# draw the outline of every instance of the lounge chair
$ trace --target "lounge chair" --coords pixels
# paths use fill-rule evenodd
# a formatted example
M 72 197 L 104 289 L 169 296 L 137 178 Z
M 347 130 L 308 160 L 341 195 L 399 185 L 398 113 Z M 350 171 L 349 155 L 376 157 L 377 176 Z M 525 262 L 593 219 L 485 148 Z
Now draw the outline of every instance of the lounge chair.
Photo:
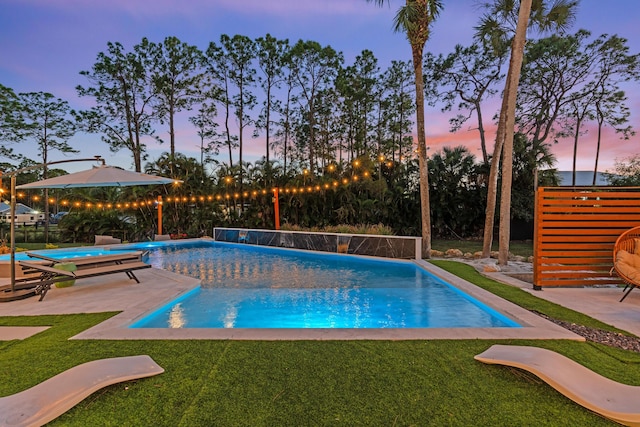
M 95 239 L 94 244 L 95 246 L 108 245 L 115 244 L 119 244 L 121 243 L 121 239 L 115 238 L 113 236 L 107 235 L 95 235 Z
M 592 371 L 580 364 L 558 353 L 542 348 L 525 346 L 493 345 L 486 351 L 473 357 L 479 361 L 489 364 L 499 364 L 514 367 L 528 371 L 534 374 L 565 396 L 584 407 L 618 423 L 630 426 L 640 426 L 640 387 L 622 384 L 602 376 Z
M 16 394 L 0 398 L 0 426 L 38 426 L 46 424 L 64 413 L 98 390 L 107 386 L 121 382 L 158 375 L 165 370 L 155 363 L 152 358 L 146 355 L 133 356 L 104 359 L 88 362 L 69 369 L 35 386 Z
M 618 276 L 625 283 L 624 294 L 620 301 L 623 301 L 635 287 L 640 287 L 640 226 L 629 229 L 621 234 L 615 242 L 613 252 L 613 259 L 614 265 L 610 273 L 611 274 L 615 271 Z
M 39 301 L 43 300 L 46 294 L 52 285 L 58 282 L 73 280 L 119 273 L 124 273 L 130 278 L 140 284 L 139 280 L 132 271 L 151 267 L 152 266 L 141 261 L 126 262 L 120 264 L 104 265 L 100 265 L 88 268 L 79 269 L 76 271 L 67 271 L 55 268 L 51 266 L 40 263 L 28 261 L 18 261 L 24 273 L 27 277 L 21 280 L 20 286 L 24 287 L 32 284 L 35 288 L 35 293 L 40 295 Z M 29 277 L 32 273 L 36 273 L 39 275 Z
M 141 261 L 145 253 L 141 251 L 135 251 L 131 252 L 125 252 L 106 255 L 99 255 L 70 258 L 58 258 L 31 252 L 26 252 L 27 256 L 48 262 L 48 265 L 52 266 L 56 264 L 65 263 L 73 263 L 79 269 L 115 264 L 120 264 L 133 261 Z

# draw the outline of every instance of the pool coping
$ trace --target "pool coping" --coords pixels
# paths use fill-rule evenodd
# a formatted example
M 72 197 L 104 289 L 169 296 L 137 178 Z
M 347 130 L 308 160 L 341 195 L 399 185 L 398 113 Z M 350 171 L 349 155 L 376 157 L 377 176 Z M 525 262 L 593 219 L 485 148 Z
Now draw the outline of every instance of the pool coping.
M 142 283 L 133 283 L 123 275 L 106 276 L 83 280 L 68 288 L 52 288 L 41 303 L 34 298 L 6 303 L 2 306 L 4 316 L 113 312 L 120 312 L 103 322 L 76 335 L 72 339 L 137 340 L 283 340 L 389 340 L 478 339 L 563 339 L 584 341 L 584 338 L 517 305 L 509 302 L 450 273 L 424 260 L 392 260 L 393 262 L 414 263 L 518 323 L 522 327 L 468 328 L 396 328 L 374 329 L 323 328 L 315 329 L 279 329 L 263 328 L 207 329 L 129 328 L 128 326 L 151 312 L 199 286 L 199 280 L 157 268 L 146 269 L 136 274 Z
M 178 340 L 264 340 L 268 341 L 283 340 L 423 340 L 446 339 L 563 339 L 585 341 L 584 337 L 578 335 L 468 282 L 434 265 L 424 261 L 414 261 L 421 267 L 517 322 L 522 327 L 474 328 L 395 328 L 373 329 L 331 328 L 304 329 L 290 328 L 285 329 L 265 328 L 219 328 L 215 329 L 193 328 L 176 329 L 156 328 L 128 328 L 129 325 L 168 302 L 198 286 L 200 283 L 184 283 L 183 291 L 179 295 L 173 294 L 159 303 L 143 302 L 73 337 L 73 339 L 88 339 L 151 340 L 161 339 Z

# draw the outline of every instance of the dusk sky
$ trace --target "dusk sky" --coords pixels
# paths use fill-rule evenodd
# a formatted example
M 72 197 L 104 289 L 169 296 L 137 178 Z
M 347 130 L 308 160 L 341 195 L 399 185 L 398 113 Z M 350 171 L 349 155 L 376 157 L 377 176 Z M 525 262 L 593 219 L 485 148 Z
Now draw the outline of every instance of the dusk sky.
M 88 81 L 78 72 L 91 69 L 99 52 L 107 51 L 107 42 L 119 42 L 129 51 L 145 37 L 158 43 L 168 36 L 174 37 L 205 50 L 210 41 L 218 42 L 221 34 L 240 34 L 255 38 L 270 34 L 280 39 L 288 38 L 293 45 L 298 39 L 313 40 L 342 52 L 347 65 L 364 49 L 370 49 L 378 59 L 382 70 L 386 69 L 392 60 L 410 60 L 410 48 L 404 35 L 393 33 L 392 23 L 396 10 L 405 1 L 395 0 L 381 8 L 360 0 L 49 0 L 0 0 L 0 83 L 18 92 L 48 92 L 69 102 L 73 109 L 86 108 L 91 100 L 78 98 L 75 88 L 78 84 L 87 86 Z M 640 52 L 640 0 L 582 0 L 576 22 L 570 33 L 585 28 L 595 37 L 605 33 L 626 38 L 632 54 Z M 481 13 L 475 0 L 443 0 L 444 10 L 432 28 L 432 35 L 425 49 L 435 54 L 452 52 L 456 44 L 469 45 Z M 427 112 L 427 139 L 430 150 L 464 144 L 479 157 L 477 131 L 464 129 L 455 134 L 448 133 L 448 120 L 452 114 L 430 108 Z M 80 157 L 103 155 L 109 164 L 132 169 L 131 154 L 125 150 L 113 155 L 97 136 L 78 133 L 69 143 L 81 152 Z M 640 152 L 640 135 L 624 142 L 611 132 L 605 134 L 599 170 L 612 169 L 615 160 Z M 178 130 L 177 151 L 199 159 L 199 139 L 186 119 L 190 113 L 180 113 L 183 126 Z M 595 132 L 591 131 L 580 140 L 578 170 L 592 170 L 595 152 Z M 631 124 L 640 132 L 640 83 L 625 85 L 632 113 Z M 571 170 L 573 141 L 563 141 L 551 148 L 559 160 L 557 169 Z M 246 150 L 252 161 L 262 157 L 264 148 L 262 141 L 256 138 Z M 159 146 L 151 141 L 148 145 L 151 162 L 169 148 L 167 143 Z M 71 171 L 85 169 L 90 165 L 70 164 L 63 168 Z M 16 151 L 27 154 L 26 145 L 14 145 Z M 488 104 L 484 116 L 491 116 L 496 110 Z M 52 153 L 49 158 L 56 160 L 65 158 L 61 153 Z M 166 131 L 158 124 L 159 135 L 166 139 Z

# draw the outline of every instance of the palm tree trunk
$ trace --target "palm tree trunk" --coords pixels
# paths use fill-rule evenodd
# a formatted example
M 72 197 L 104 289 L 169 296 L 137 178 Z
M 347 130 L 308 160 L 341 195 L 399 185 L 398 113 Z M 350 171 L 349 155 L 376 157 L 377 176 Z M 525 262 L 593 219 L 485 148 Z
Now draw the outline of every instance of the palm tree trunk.
M 482 258 L 490 258 L 490 254 L 493 240 L 493 232 L 495 219 L 497 200 L 497 191 L 500 162 L 504 142 L 505 118 L 503 111 L 505 111 L 506 98 L 503 98 L 503 104 L 499 118 L 499 122 L 490 169 L 489 177 L 487 187 L 487 203 L 485 213 L 485 221 L 483 237 L 483 245 Z
M 495 220 L 497 201 L 497 196 L 498 180 L 502 154 L 506 133 L 506 123 L 507 97 L 503 96 L 493 154 L 490 167 L 490 171 L 487 186 L 487 204 L 485 214 L 485 223 L 483 237 L 483 245 L 482 258 L 490 258 L 491 249 L 493 241 L 493 235 Z M 512 70 L 509 69 L 507 75 L 507 81 L 504 93 L 507 93 L 509 89 L 508 85 L 511 79 Z
M 420 189 L 421 214 L 422 236 L 422 256 L 425 258 L 431 258 L 431 229 L 430 208 L 429 191 L 427 153 L 425 129 L 424 90 L 422 62 L 422 48 L 412 45 L 415 80 L 416 96 L 416 115 L 418 146 L 419 173 Z
M 513 71 L 506 84 L 507 110 L 505 117 L 505 139 L 503 149 L 502 178 L 500 213 L 499 242 L 499 248 L 498 265 L 507 265 L 509 252 L 510 230 L 511 194 L 513 163 L 513 142 L 515 122 L 515 113 L 517 93 L 524 53 L 528 23 L 531 12 L 532 0 L 521 0 L 518 21 L 515 36 L 512 43 L 512 49 L 509 69 Z

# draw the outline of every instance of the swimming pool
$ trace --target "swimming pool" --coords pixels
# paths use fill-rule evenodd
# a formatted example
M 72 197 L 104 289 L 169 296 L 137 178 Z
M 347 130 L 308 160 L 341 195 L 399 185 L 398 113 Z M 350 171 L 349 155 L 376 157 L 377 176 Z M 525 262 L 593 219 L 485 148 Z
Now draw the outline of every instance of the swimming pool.
M 32 253 L 40 254 L 56 258 L 64 259 L 81 257 L 113 254 L 113 251 L 100 247 L 86 246 L 88 247 L 76 247 L 65 249 L 56 249 L 38 250 L 28 251 Z M 19 261 L 22 260 L 33 260 L 33 258 L 29 257 L 26 252 L 15 252 L 15 260 Z M 0 255 L 0 261 L 10 261 L 10 254 Z M 123 252 L 129 252 L 133 250 L 127 248 L 120 251 Z
M 520 327 L 517 323 L 409 261 L 394 261 L 347 255 L 341 255 L 215 242 L 199 242 L 190 245 L 134 246 L 130 249 L 151 249 L 148 262 L 156 267 L 197 278 L 201 281 L 201 286 L 158 309 L 132 324 L 131 328 L 420 328 L 473 328 Z

